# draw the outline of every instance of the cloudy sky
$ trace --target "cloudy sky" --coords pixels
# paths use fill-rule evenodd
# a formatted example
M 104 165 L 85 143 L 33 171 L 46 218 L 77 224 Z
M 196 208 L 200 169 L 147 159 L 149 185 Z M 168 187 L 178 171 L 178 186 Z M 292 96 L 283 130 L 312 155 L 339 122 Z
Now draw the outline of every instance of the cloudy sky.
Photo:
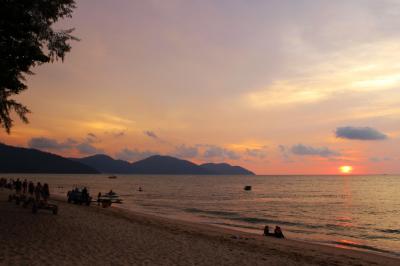
M 198 162 L 227 162 L 244 166 L 260 174 L 336 174 L 340 165 L 352 165 L 356 174 L 371 173 L 400 173 L 400 2 L 393 0 L 340 0 L 336 1 L 288 0 L 239 1 L 235 0 L 207 1 L 167 0 L 130 1 L 80 0 L 72 19 L 59 23 L 58 28 L 75 27 L 75 33 L 82 41 L 72 43 L 73 49 L 65 61 L 34 68 L 35 75 L 27 78 L 29 89 L 17 98 L 32 109 L 28 126 L 17 122 L 11 134 L 0 133 L 0 141 L 9 144 L 37 148 L 68 156 L 85 156 L 97 153 L 106 153 L 114 157 L 132 161 L 154 154 L 167 154 Z

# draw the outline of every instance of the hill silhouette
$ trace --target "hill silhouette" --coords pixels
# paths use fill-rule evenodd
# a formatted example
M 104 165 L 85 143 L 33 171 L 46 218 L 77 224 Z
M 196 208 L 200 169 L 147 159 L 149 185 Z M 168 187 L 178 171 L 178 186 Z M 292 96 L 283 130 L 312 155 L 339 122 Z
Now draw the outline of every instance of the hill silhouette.
M 210 163 L 199 165 L 189 161 L 176 158 L 171 156 L 155 155 L 139 161 L 131 163 L 121 160 L 116 160 L 104 154 L 100 154 L 82 158 L 73 158 L 71 159 L 87 165 L 103 173 L 118 174 L 166 174 L 177 175 L 182 174 L 205 175 L 254 175 L 254 173 L 246 169 L 239 166 L 232 166 L 226 163 L 216 164 Z
M 175 175 L 182 174 L 191 174 L 202 175 L 211 174 L 213 173 L 189 161 L 179 159 L 169 156 L 154 155 L 148 158 L 132 163 L 132 168 L 133 173 L 144 174 L 171 174 Z
M 238 166 L 232 166 L 226 163 L 206 163 L 199 166 L 205 169 L 206 169 L 215 174 L 228 175 L 254 175 L 254 173 L 242 167 Z
M 61 156 L 38 150 L 11 146 L 0 143 L 0 173 L 63 173 L 92 174 L 96 173 L 119 174 L 150 174 L 189 175 L 255 175 L 252 172 L 239 166 L 234 166 L 224 163 L 218 164 L 210 163 L 199 165 L 189 161 L 176 158 L 171 156 L 155 155 L 132 163 L 122 160 L 117 160 L 105 154 L 101 154 L 80 158 L 65 158 Z
M 89 174 L 99 173 L 98 171 L 84 164 L 74 161 L 65 158 L 57 155 L 41 151 L 34 149 L 30 149 L 11 146 L 0 143 L 0 172 L 5 173 L 61 173 L 66 174 L 70 173 Z
M 109 156 L 107 155 L 102 154 L 98 154 L 96 155 L 90 156 L 82 158 L 69 158 L 72 160 L 91 167 L 102 173 L 119 174 L 130 174 L 131 172 L 131 164 L 128 162 L 121 160 L 115 160 Z

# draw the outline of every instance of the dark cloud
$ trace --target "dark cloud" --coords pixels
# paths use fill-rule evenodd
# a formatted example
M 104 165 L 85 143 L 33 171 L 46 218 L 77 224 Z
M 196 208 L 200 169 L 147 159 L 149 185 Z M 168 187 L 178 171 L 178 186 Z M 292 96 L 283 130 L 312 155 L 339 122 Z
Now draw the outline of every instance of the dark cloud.
M 144 159 L 153 155 L 159 154 L 158 153 L 150 151 L 140 151 L 136 149 L 133 150 L 125 148 L 117 153 L 116 154 L 116 158 L 123 160 L 130 161 L 135 161 L 139 160 Z
M 284 162 L 290 163 L 294 161 L 292 160 L 291 160 L 288 149 L 283 145 L 279 145 L 278 148 L 280 153 L 282 157 Z
M 199 155 L 199 151 L 198 147 L 194 146 L 187 146 L 183 144 L 184 145 L 182 145 L 175 147 L 175 150 L 173 154 L 172 155 L 177 157 L 184 158 L 193 158 Z
M 79 143 L 79 142 L 73 139 L 69 138 L 64 142 L 64 143 L 68 145 L 73 146 Z
M 240 156 L 236 153 L 235 152 L 218 146 L 212 145 L 206 145 L 207 148 L 206 149 L 203 154 L 203 157 L 207 159 L 217 158 L 220 159 L 230 159 L 235 160 L 240 159 Z
M 90 154 L 103 153 L 103 150 L 99 149 L 92 145 L 94 143 L 99 141 L 97 137 L 92 133 L 88 133 L 86 138 L 79 142 L 73 139 L 69 138 L 63 142 L 56 141 L 58 140 L 42 137 L 32 138 L 28 143 L 29 147 L 42 150 L 61 151 L 69 150 L 74 149 L 78 150 L 82 154 Z
M 144 134 L 151 138 L 156 139 L 158 139 L 158 136 L 152 131 L 144 131 Z
M 291 147 L 291 152 L 294 154 L 302 156 L 313 156 L 328 157 L 332 157 L 340 155 L 340 153 L 336 151 L 330 150 L 329 148 L 325 147 L 316 147 L 306 146 L 302 144 L 298 144 Z
M 259 148 L 257 149 L 246 149 L 245 154 L 251 157 L 258 158 L 262 159 L 266 157 L 266 153 L 265 148 Z
M 281 152 L 282 152 L 286 151 L 286 147 L 283 145 L 279 145 L 278 148 L 280 151 Z
M 383 140 L 389 138 L 383 133 L 382 133 L 375 129 L 370 127 L 354 127 L 348 126 L 346 127 L 338 127 L 336 130 L 336 137 L 339 138 L 355 140 Z
M 125 132 L 121 131 L 122 132 L 116 132 L 112 135 L 115 137 L 121 137 L 125 135 Z
M 109 135 L 110 135 L 117 138 L 125 136 L 125 131 L 116 131 L 108 132 L 110 131 L 105 131 L 104 134 Z
M 93 143 L 100 142 L 100 139 L 93 133 L 88 133 L 86 137 L 86 138 L 85 142 L 88 143 Z
M 43 137 L 36 137 L 38 138 L 33 138 L 29 140 L 28 145 L 31 149 L 32 148 L 43 150 L 51 150 L 58 151 L 67 150 L 73 148 L 74 146 L 77 142 L 76 141 L 72 139 L 68 139 L 64 142 L 58 142 L 57 140 Z
M 78 144 L 76 147 L 76 148 L 81 154 L 90 155 L 94 154 L 103 153 L 103 150 L 97 148 L 91 144 L 87 142 L 83 142 L 85 143 Z
M 369 161 L 374 162 L 378 162 L 391 161 L 391 158 L 389 157 L 373 157 L 369 158 Z

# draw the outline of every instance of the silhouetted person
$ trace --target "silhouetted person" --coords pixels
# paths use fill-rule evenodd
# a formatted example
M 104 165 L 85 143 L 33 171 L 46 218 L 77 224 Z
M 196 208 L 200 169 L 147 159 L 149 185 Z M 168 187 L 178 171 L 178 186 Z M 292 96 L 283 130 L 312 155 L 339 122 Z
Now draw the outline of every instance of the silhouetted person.
M 47 204 L 48 199 L 50 195 L 49 188 L 48 184 L 46 183 L 45 183 L 42 188 L 41 193 L 43 199 L 46 204 Z
M 23 194 L 26 194 L 27 190 L 28 184 L 27 180 L 25 179 L 22 184 L 23 192 Z
M 28 192 L 31 197 L 33 197 L 34 191 L 35 191 L 35 187 L 32 181 L 30 181 L 28 185 Z
M 17 196 L 18 195 L 21 193 L 22 187 L 22 182 L 18 179 L 17 179 L 14 184 Z
M 85 203 L 87 201 L 88 197 L 88 191 L 86 187 L 84 187 L 82 191 L 82 199 Z
M 100 199 L 102 195 L 101 192 L 99 192 L 97 197 L 98 207 L 100 204 Z
M 269 231 L 269 227 L 267 224 L 264 228 L 264 236 L 270 236 L 271 234 Z
M 279 226 L 276 226 L 274 232 L 275 237 L 280 238 L 285 238 L 281 229 Z
M 40 182 L 38 182 L 35 188 L 35 198 L 36 202 L 39 202 L 40 201 L 42 186 Z

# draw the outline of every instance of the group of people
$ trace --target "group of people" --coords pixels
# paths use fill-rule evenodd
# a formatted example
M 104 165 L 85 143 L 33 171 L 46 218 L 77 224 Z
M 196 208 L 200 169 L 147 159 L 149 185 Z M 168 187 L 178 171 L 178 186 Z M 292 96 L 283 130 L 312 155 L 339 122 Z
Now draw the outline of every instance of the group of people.
M 82 194 L 81 195 L 81 199 L 79 199 L 83 202 L 86 202 L 91 199 L 89 194 L 88 189 L 87 187 L 79 188 L 81 187 L 76 186 L 73 190 L 69 191 L 68 190 L 67 197 L 69 197 L 74 193 Z
M 49 184 L 45 183 L 43 185 L 39 182 L 38 181 L 35 185 L 33 181 L 29 181 L 25 178 L 22 182 L 19 178 L 15 180 L 13 179 L 0 178 L 0 187 L 7 188 L 13 190 L 15 190 L 15 193 L 17 197 L 23 196 L 27 196 L 34 199 L 38 202 L 42 199 L 46 204 L 48 200 L 50 196 Z
M 19 178 L 15 180 L 13 179 L 0 178 L 0 188 L 7 188 L 15 191 L 16 197 L 27 196 L 37 202 L 41 200 L 46 204 L 50 196 L 49 185 L 46 183 L 42 184 L 38 181 L 35 186 L 34 181 L 29 181 L 25 178 L 22 182 Z M 269 232 L 269 227 L 267 224 L 264 228 L 263 236 L 272 236 L 278 238 L 285 238 L 283 234 L 282 229 L 278 226 L 276 226 L 273 232 Z M 81 192 L 82 192 L 82 199 L 88 199 L 89 195 L 88 191 L 86 187 L 84 187 Z M 98 202 L 100 205 L 100 199 L 102 196 L 101 192 L 98 195 Z M 115 193 L 111 190 L 107 195 L 114 195 Z M 74 189 L 78 192 L 78 187 Z
M 273 236 L 277 238 L 285 238 L 281 229 L 279 226 L 276 226 L 273 233 L 271 232 L 269 232 L 269 227 L 267 224 L 264 229 L 264 236 Z

